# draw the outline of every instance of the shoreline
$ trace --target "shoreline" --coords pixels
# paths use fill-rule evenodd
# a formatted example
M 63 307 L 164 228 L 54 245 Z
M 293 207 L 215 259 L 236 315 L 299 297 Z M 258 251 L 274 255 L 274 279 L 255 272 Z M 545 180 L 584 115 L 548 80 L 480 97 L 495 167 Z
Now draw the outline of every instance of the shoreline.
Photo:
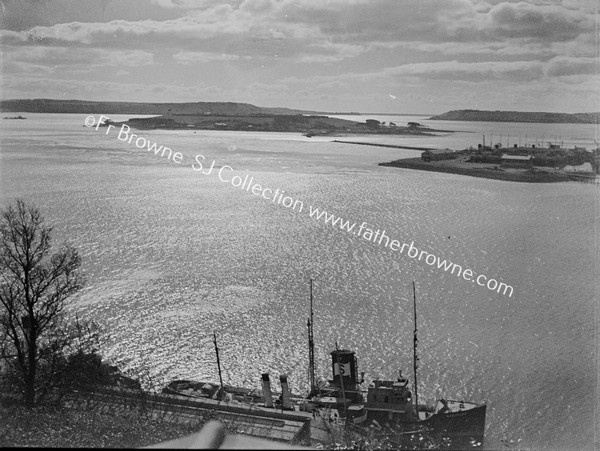
M 307 137 L 320 136 L 328 136 L 335 137 L 361 135 L 381 135 L 392 136 L 396 135 L 433 136 L 437 132 L 454 133 L 450 131 L 433 130 L 426 127 L 412 126 L 400 126 L 392 123 L 386 124 L 373 120 L 368 119 L 364 122 L 359 122 L 325 116 L 305 115 L 248 114 L 240 115 L 211 115 L 185 114 L 176 113 L 172 114 L 142 118 L 131 118 L 125 121 L 113 122 L 106 115 L 101 115 L 99 121 L 105 120 L 100 126 L 126 126 L 140 130 L 188 130 L 192 131 L 203 130 L 224 130 L 228 131 L 301 133 Z
M 515 169 L 509 170 L 499 169 L 495 169 L 497 166 L 462 167 L 456 162 L 452 160 L 445 160 L 438 162 L 423 162 L 420 157 L 414 158 L 401 159 L 388 162 L 379 163 L 379 166 L 428 171 L 454 174 L 513 182 L 540 183 L 554 183 L 572 181 L 571 177 L 566 174 L 545 172 L 534 169 Z

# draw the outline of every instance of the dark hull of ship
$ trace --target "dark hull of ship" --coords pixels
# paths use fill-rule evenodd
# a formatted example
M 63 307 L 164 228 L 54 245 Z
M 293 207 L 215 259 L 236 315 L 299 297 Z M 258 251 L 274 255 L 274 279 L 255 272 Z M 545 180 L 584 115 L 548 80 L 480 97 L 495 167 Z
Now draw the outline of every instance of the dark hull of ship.
M 443 442 L 450 441 L 444 445 L 451 448 L 469 446 L 467 447 L 479 446 L 483 443 L 485 428 L 486 405 L 481 405 L 471 409 L 458 412 L 436 413 L 424 420 L 417 419 L 413 414 L 383 409 L 367 409 L 367 424 L 374 424 L 374 420 L 385 431 L 396 433 L 398 437 L 418 434 L 427 436 Z
M 482 442 L 484 436 L 486 412 L 486 405 L 481 405 L 465 411 L 445 413 L 438 413 L 427 419 L 419 422 L 421 424 L 431 428 L 437 433 L 446 434 L 453 437 L 471 439 Z

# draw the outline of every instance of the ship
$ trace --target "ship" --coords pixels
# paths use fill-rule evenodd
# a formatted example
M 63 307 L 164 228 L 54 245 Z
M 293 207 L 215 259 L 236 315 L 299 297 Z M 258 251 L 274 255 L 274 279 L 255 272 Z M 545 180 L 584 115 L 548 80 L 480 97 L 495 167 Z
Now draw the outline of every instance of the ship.
M 414 376 L 413 384 L 414 396 L 409 387 L 409 381 L 400 370 L 395 380 L 373 380 L 367 388 L 366 393 L 362 388 L 364 381 L 364 371 L 358 377 L 358 365 L 355 351 L 337 348 L 331 352 L 332 371 L 333 377 L 326 388 L 317 387 L 314 382 L 314 344 L 312 300 L 312 282 L 311 286 L 311 310 L 308 322 L 310 379 L 312 386 L 311 397 L 317 409 L 328 408 L 334 412 L 330 416 L 345 424 L 354 426 L 354 430 L 362 430 L 372 436 L 375 431 L 399 446 L 406 445 L 408 440 L 420 440 L 424 438 L 444 443 L 444 447 L 478 447 L 483 445 L 487 404 L 439 398 L 434 405 L 419 404 L 418 397 L 417 370 L 418 366 L 417 341 L 416 289 L 413 281 L 414 317 L 413 364 Z
M 163 393 L 194 398 L 197 403 L 206 405 L 217 411 L 225 405 L 246 406 L 254 412 L 278 412 L 283 419 L 288 415 L 312 418 L 313 433 L 318 429 L 342 428 L 358 436 L 375 438 L 399 448 L 412 447 L 426 443 L 441 444 L 448 449 L 482 446 L 484 440 L 486 405 L 461 400 L 438 399 L 434 405 L 420 404 L 418 400 L 417 367 L 417 341 L 416 289 L 413 282 L 414 314 L 413 370 L 413 393 L 409 386 L 409 381 L 400 370 L 395 380 L 375 379 L 365 388 L 364 372 L 358 373 L 358 360 L 354 351 L 337 347 L 330 353 L 332 379 L 324 383 L 316 383 L 315 372 L 312 283 L 311 279 L 310 292 L 310 315 L 307 321 L 309 350 L 309 378 L 310 390 L 308 395 L 295 395 L 290 392 L 287 375 L 280 375 L 281 392 L 273 392 L 268 372 L 262 374 L 262 389 L 251 389 L 224 385 L 222 381 L 218 346 L 215 332 L 214 340 L 220 384 L 184 380 L 174 381 L 163 389 Z

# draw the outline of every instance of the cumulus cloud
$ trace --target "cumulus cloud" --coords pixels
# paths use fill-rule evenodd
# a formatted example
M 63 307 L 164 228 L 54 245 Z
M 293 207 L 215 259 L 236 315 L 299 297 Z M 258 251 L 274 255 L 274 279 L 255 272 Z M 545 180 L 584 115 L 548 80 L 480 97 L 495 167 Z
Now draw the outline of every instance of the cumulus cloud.
M 511 87 L 511 93 L 533 81 L 554 88 L 570 85 L 591 86 L 585 79 L 594 76 L 594 58 L 596 50 L 595 5 L 594 0 L 427 0 L 233 0 L 218 2 L 207 0 L 125 0 L 104 3 L 107 7 L 93 9 L 89 0 L 80 0 L 72 10 L 59 8 L 75 0 L 36 1 L 31 11 L 11 11 L 0 38 L 6 47 L 3 55 L 6 71 L 16 74 L 35 70 L 47 77 L 64 77 L 70 68 L 73 77 L 92 77 L 84 71 L 93 68 L 99 77 L 115 76 L 115 67 L 124 67 L 135 77 L 148 79 L 148 100 L 164 94 L 175 69 L 178 83 L 195 87 L 198 80 L 193 65 L 203 65 L 204 94 L 227 93 L 228 99 L 245 98 L 251 85 L 270 99 L 318 100 L 330 96 L 350 102 L 353 96 L 343 92 L 373 92 L 389 102 L 389 92 L 401 92 L 404 85 L 427 92 L 427 86 L 455 86 L 468 84 L 470 88 L 494 90 L 501 86 Z M 229 70 L 224 75 L 220 64 L 205 63 L 227 62 Z M 138 69 L 152 64 L 153 71 Z M 150 84 L 162 79 L 164 84 Z
M 514 3 L 503 2 L 493 7 L 487 15 L 484 23 L 485 31 L 494 35 L 513 38 L 518 37 L 525 37 L 554 40 L 567 40 L 574 39 L 582 33 L 593 31 L 595 24 L 593 18 L 579 11 L 574 11 L 559 5 L 536 5 L 524 2 Z

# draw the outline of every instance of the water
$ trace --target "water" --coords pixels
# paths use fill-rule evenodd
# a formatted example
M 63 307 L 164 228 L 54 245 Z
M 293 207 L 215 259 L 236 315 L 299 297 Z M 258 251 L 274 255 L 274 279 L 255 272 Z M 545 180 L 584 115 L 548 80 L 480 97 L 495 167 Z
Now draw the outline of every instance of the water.
M 419 123 L 432 129 L 453 131 L 453 133 L 430 137 L 411 136 L 386 138 L 378 138 L 384 142 L 388 141 L 401 145 L 407 145 L 414 144 L 421 147 L 426 147 L 460 149 L 475 147 L 482 142 L 484 134 L 486 145 L 499 143 L 504 147 L 512 147 L 516 144 L 541 147 L 547 147 L 549 143 L 561 145 L 570 148 L 575 146 L 584 147 L 591 150 L 596 147 L 594 140 L 599 140 L 599 131 L 596 126 L 587 124 L 556 124 L 534 123 L 480 122 L 438 121 L 428 120 L 428 116 L 382 115 L 365 115 L 363 116 L 335 116 L 346 119 L 363 121 L 368 118 L 387 123 L 392 122 L 399 126 L 404 126 L 410 121 Z M 370 137 L 364 136 L 354 140 L 371 142 Z
M 355 350 L 366 379 L 394 377 L 401 367 L 408 375 L 412 366 L 412 281 L 416 280 L 419 315 L 419 399 L 432 401 L 437 395 L 488 403 L 486 448 L 496 449 L 512 443 L 523 449 L 593 449 L 593 416 L 595 404 L 595 253 L 598 186 L 577 183 L 523 184 L 376 166 L 378 162 L 419 155 L 416 151 L 348 145 L 292 134 L 191 131 L 139 131 L 140 136 L 184 154 L 179 165 L 118 140 L 116 135 L 83 127 L 84 115 L 27 114 L 27 121 L 0 121 L 2 139 L 0 197 L 2 207 L 17 196 L 36 203 L 54 229 L 55 242 L 69 240 L 80 249 L 88 284 L 71 305 L 73 311 L 104 324 L 111 336 L 102 354 L 132 374 L 142 374 L 157 385 L 176 378 L 218 381 L 212 337 L 217 330 L 225 382 L 259 387 L 261 372 L 288 373 L 294 392 L 307 389 L 306 321 L 310 278 L 314 278 L 318 376 L 328 379 L 331 366 L 328 353 L 336 344 Z M 310 218 L 306 211 L 296 212 L 191 169 L 197 154 L 251 176 L 264 187 L 283 190 L 287 195 L 355 222 L 368 224 L 386 234 L 514 286 L 514 296 L 503 296 Z M 460 148 L 475 145 L 489 129 L 512 131 L 546 130 L 590 148 L 596 132 L 593 126 L 554 124 L 520 124 L 430 123 L 422 118 L 394 118 L 399 125 L 413 119 L 436 128 L 464 130 L 458 134 L 428 138 L 402 137 L 368 137 L 375 141 Z

